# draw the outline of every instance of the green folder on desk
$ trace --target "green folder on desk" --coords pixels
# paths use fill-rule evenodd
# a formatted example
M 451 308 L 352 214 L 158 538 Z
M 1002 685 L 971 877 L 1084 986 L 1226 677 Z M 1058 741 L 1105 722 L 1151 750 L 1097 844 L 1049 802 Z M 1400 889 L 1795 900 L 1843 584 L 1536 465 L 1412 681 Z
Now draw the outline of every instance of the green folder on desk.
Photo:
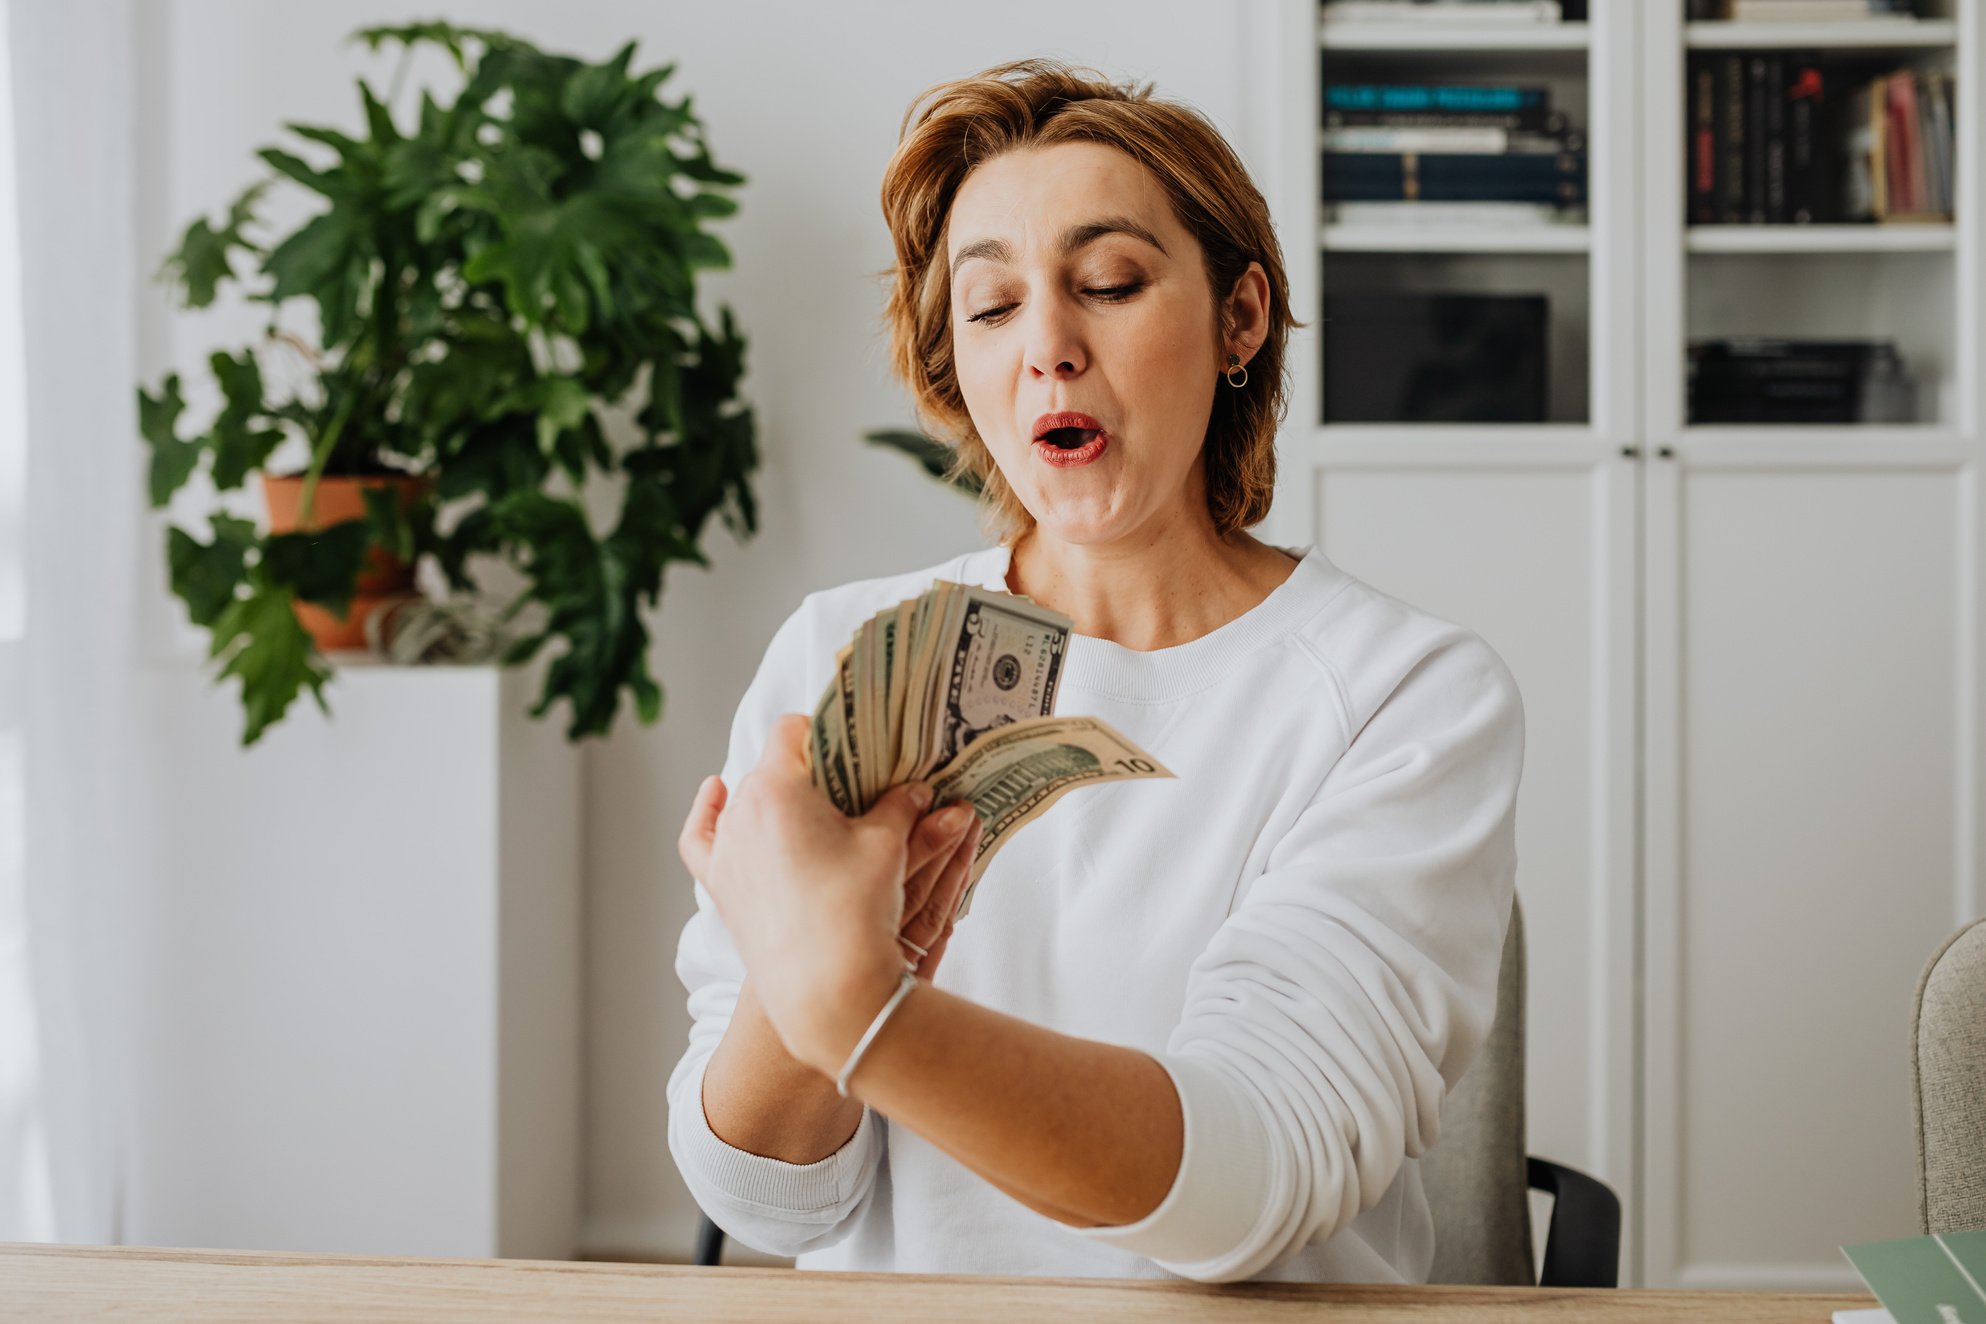
M 1986 1324 L 1986 1229 L 1844 1246 L 1843 1251 L 1897 1324 Z

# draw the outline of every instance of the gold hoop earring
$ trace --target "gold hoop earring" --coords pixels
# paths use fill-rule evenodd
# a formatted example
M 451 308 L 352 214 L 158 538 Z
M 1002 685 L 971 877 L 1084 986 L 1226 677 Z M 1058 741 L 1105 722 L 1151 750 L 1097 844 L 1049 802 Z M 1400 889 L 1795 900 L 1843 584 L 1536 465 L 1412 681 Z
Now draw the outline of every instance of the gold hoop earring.
M 1240 361 L 1238 355 L 1230 354 L 1228 358 L 1229 367 L 1223 374 L 1231 387 L 1238 389 L 1246 385 L 1248 378 L 1248 373 L 1245 366 L 1239 368 L 1241 379 L 1236 381 L 1233 375 Z

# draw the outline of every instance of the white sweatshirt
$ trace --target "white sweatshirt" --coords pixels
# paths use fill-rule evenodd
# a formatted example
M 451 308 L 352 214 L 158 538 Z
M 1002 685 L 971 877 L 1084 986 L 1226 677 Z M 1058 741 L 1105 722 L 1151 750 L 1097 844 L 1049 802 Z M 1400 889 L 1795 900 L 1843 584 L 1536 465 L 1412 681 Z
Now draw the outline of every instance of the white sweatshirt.
M 1135 1224 L 1077 1230 L 1028 1209 L 910 1130 L 869 1109 L 842 1150 L 799 1166 L 736 1149 L 714 1136 L 700 1103 L 704 1070 L 733 1009 L 744 970 L 701 882 L 676 958 L 695 1024 L 668 1086 L 670 1149 L 700 1206 L 734 1239 L 812 1269 L 1242 1280 L 1425 1282 L 1434 1235 L 1416 1158 L 1436 1141 L 1442 1102 L 1485 1040 L 1515 879 L 1514 812 L 1523 752 L 1522 704 L 1510 671 L 1480 637 L 1370 588 L 1309 547 L 1288 549 L 1302 558 L 1285 582 L 1244 615 L 1185 645 L 1143 652 L 1079 633 L 1070 637 L 1055 712 L 1102 717 L 1163 762 L 1177 778 L 1078 789 L 1016 835 L 991 863 L 935 977 L 935 985 L 1038 1025 L 1151 1053 L 1172 1077 L 1185 1116 L 1182 1164 L 1161 1205 Z M 838 651 L 866 618 L 942 578 L 1004 590 L 1010 550 L 994 546 L 927 570 L 811 593 L 776 633 L 737 713 L 723 777 L 731 787 L 754 765 L 777 715 L 811 711 Z

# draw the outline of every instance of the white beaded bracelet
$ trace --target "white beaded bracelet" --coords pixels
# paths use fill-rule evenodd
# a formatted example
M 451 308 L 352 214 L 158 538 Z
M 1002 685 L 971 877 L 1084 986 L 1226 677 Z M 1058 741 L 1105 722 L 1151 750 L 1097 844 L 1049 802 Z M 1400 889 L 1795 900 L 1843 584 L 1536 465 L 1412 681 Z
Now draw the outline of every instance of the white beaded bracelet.
M 842 1098 L 849 1098 L 847 1086 L 850 1078 L 861 1058 L 888 1019 L 908 994 L 918 983 L 915 971 L 907 966 L 901 973 L 898 986 L 857 1043 L 838 1074 L 835 1087 Z

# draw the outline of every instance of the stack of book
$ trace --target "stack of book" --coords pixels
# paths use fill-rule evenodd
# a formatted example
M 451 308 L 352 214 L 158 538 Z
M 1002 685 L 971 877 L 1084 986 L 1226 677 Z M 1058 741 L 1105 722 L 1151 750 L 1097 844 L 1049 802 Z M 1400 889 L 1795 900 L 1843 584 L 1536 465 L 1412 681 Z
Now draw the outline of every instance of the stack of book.
M 1335 83 L 1324 87 L 1322 196 L 1336 208 L 1335 220 L 1456 219 L 1458 213 L 1476 218 L 1531 221 L 1570 219 L 1586 202 L 1585 139 L 1550 102 L 1549 90 L 1543 86 Z
M 1552 23 L 1586 19 L 1586 0 L 1324 0 L 1322 16 L 1325 23 L 1470 22 Z
M 1689 0 L 1688 16 L 1692 21 L 1715 20 L 1747 21 L 1832 22 L 1887 21 L 1916 18 L 1916 0 Z
M 1914 420 L 1914 390 L 1893 342 L 1886 340 L 1813 340 L 1742 337 L 1694 342 L 1689 346 L 1689 414 L 1693 424 L 1787 424 L 1906 423 Z
M 1903 70 L 1876 78 L 1855 88 L 1848 100 L 1844 210 L 1849 219 L 1880 221 L 1948 221 L 1954 216 L 1954 89 L 1951 77 L 1936 72 Z
M 1689 68 L 1686 218 L 1693 224 L 1834 223 L 1897 220 L 1947 220 L 1953 212 L 1954 110 L 1952 79 L 1939 73 L 1905 70 L 1874 78 L 1849 75 L 1809 54 L 1778 52 L 1715 52 L 1694 57 Z

